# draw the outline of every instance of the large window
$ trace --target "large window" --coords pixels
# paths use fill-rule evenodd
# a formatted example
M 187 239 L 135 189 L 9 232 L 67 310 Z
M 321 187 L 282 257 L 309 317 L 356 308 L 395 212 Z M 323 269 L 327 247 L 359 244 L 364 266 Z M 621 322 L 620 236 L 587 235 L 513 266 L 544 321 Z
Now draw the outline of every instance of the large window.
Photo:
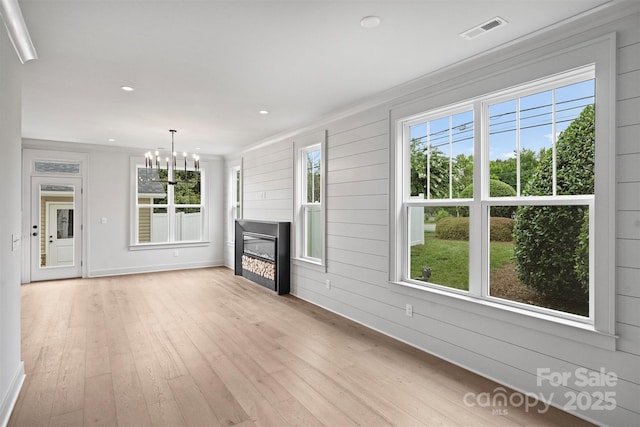
M 179 170 L 175 172 L 175 185 L 167 185 L 167 170 L 147 169 L 140 166 L 136 166 L 137 178 L 135 200 L 136 204 L 135 215 L 135 244 L 152 244 L 203 241 L 204 210 L 203 172 L 192 170 Z
M 325 132 L 321 134 L 315 134 L 297 141 L 296 148 L 297 155 L 296 166 L 296 201 L 297 211 L 295 221 L 296 247 L 295 251 L 297 259 L 324 266 L 325 239 L 324 214 L 324 173 L 325 167 L 324 148 Z
M 400 119 L 398 141 L 402 146 L 398 166 L 403 175 L 401 216 L 400 263 L 397 280 L 419 288 L 440 290 L 579 322 L 594 323 L 594 271 L 600 267 L 607 269 L 606 259 L 597 263 L 594 255 L 596 228 L 594 210 L 596 199 L 595 67 L 588 66 L 443 109 L 434 110 Z

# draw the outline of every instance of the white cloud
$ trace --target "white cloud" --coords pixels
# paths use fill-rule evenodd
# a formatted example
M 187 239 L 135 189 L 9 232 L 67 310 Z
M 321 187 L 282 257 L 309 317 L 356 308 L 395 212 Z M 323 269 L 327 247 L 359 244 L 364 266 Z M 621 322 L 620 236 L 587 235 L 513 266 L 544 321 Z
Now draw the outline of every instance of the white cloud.
M 514 151 L 510 151 L 512 152 L 502 153 L 499 157 L 499 158 L 505 160 L 509 159 L 514 158 L 516 157 L 516 153 Z
M 544 137 L 548 140 L 552 142 L 553 142 L 552 135 L 550 132 L 549 134 L 545 134 Z M 556 138 L 555 140 L 557 141 L 561 132 L 562 131 L 557 131 L 556 134 Z

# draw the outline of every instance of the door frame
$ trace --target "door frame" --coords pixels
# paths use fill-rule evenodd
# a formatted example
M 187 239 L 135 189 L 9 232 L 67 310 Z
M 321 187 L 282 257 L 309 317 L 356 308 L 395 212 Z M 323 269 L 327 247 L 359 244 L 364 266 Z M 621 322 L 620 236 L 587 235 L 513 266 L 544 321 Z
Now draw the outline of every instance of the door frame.
M 32 278 L 31 270 L 32 256 L 32 246 L 39 243 L 32 235 L 32 207 L 34 200 L 39 203 L 38 197 L 32 194 L 32 179 L 37 177 L 54 178 L 79 178 L 78 197 L 76 201 L 76 207 L 80 209 L 74 212 L 75 218 L 80 226 L 77 241 L 81 248 L 81 271 L 74 277 L 87 277 L 89 261 L 88 256 L 88 234 L 87 219 L 88 209 L 87 182 L 88 154 L 79 152 L 55 151 L 55 148 L 64 149 L 49 141 L 39 141 L 23 140 L 22 173 L 22 258 L 21 283 L 29 283 L 37 278 Z M 76 164 L 80 166 L 75 171 L 55 172 L 37 172 L 36 162 L 47 162 Z M 45 145 L 54 148 L 54 150 L 41 148 Z
M 32 231 L 30 236 L 31 244 L 30 269 L 30 280 L 35 281 L 82 277 L 82 250 L 83 246 L 82 231 L 82 178 L 75 176 L 66 177 L 52 176 L 31 176 L 31 213 L 30 226 Z M 41 266 L 41 244 L 42 233 L 46 233 L 48 225 L 43 231 L 41 221 L 42 209 L 45 209 L 45 214 L 48 223 L 48 202 L 42 207 L 40 189 L 41 185 L 73 186 L 74 228 L 74 253 L 73 257 L 74 261 L 71 266 Z M 45 234 L 45 242 L 48 240 Z

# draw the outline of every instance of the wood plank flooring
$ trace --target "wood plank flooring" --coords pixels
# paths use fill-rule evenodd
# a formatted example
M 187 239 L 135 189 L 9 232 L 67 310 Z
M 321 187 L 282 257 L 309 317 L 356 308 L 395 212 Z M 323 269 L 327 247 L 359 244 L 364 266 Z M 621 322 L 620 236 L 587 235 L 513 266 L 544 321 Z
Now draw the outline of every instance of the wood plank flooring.
M 543 414 L 510 406 L 504 414 L 493 414 L 491 408 L 465 406 L 463 398 L 466 393 L 493 392 L 497 384 L 291 296 L 280 296 L 234 275 L 225 267 L 102 278 L 66 280 L 28 284 L 22 287 L 22 351 L 27 377 L 8 426 L 27 426 L 373 426 L 577 426 L 589 424 L 554 408 Z

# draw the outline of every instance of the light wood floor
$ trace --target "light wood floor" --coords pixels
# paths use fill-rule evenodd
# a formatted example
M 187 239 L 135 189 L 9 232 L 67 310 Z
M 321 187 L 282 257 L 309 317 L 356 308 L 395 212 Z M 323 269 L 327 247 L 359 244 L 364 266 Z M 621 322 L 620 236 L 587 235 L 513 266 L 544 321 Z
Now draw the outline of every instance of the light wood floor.
M 22 287 L 22 351 L 27 377 L 8 426 L 69 426 L 92 425 L 115 426 L 214 426 L 218 425 L 259 426 L 389 426 L 517 426 L 526 425 L 579 426 L 587 423 L 555 409 L 543 414 L 509 406 L 505 415 L 492 414 L 491 408 L 471 407 L 462 403 L 465 393 L 491 392 L 499 385 L 291 296 L 279 297 L 265 289 L 233 275 L 226 267 L 103 278 L 33 283 Z

